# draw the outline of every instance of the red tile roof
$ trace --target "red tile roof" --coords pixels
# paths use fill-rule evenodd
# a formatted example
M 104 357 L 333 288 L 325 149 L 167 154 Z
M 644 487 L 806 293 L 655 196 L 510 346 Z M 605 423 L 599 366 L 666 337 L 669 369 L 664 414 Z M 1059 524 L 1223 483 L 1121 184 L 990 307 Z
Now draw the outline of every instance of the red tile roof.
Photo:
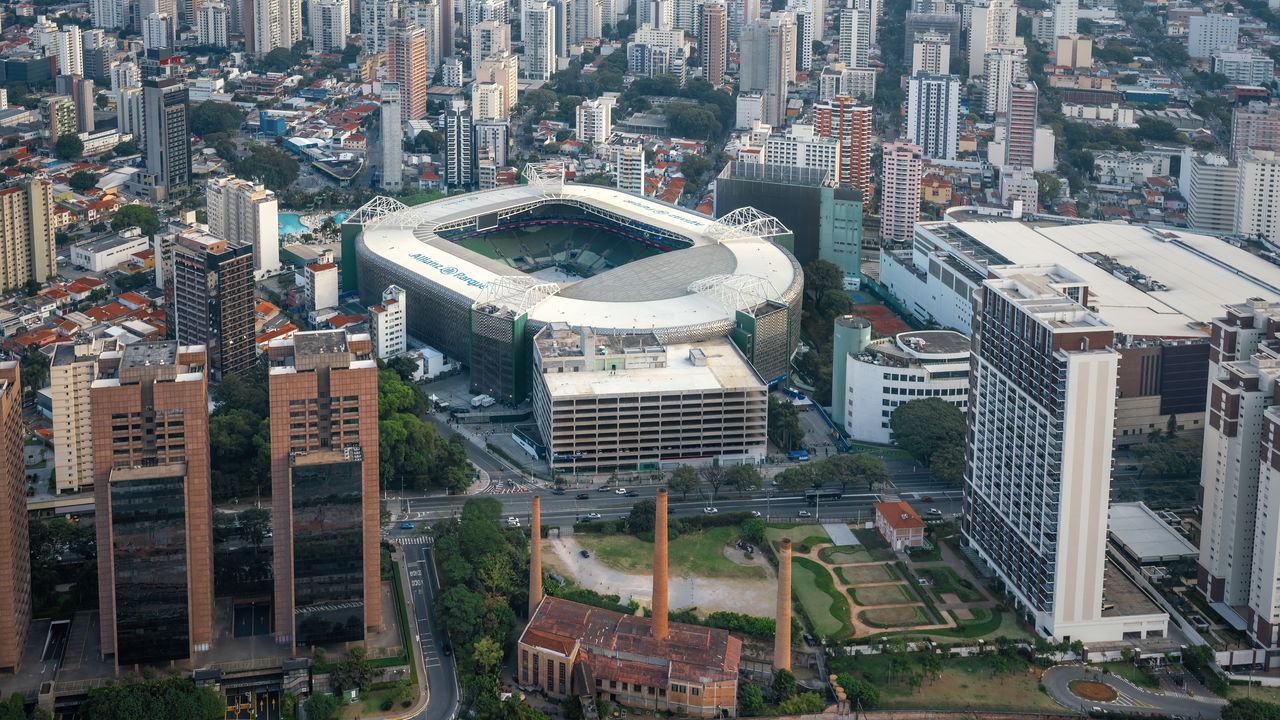
M 924 529 L 925 524 L 911 507 L 907 503 L 900 501 L 888 502 L 876 503 L 875 508 L 877 515 L 883 518 L 888 525 L 896 530 Z

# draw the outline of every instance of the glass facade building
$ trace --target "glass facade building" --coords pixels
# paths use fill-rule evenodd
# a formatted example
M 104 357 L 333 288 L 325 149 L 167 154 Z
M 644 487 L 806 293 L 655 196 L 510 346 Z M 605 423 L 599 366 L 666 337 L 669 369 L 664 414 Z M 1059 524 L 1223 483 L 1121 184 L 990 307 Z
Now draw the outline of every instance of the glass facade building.
M 362 516 L 355 510 L 361 506 L 363 462 L 359 447 L 351 447 L 338 451 L 322 451 L 296 457 L 291 471 L 296 642 L 309 645 L 362 641 L 364 637 L 364 581 Z

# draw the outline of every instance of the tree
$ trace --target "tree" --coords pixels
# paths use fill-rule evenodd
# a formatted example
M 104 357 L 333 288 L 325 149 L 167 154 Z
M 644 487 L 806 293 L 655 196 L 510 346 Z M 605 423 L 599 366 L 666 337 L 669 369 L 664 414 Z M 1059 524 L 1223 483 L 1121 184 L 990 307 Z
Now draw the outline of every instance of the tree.
M 90 690 L 80 709 L 80 716 L 86 720 L 130 720 L 134 718 L 165 718 L 169 720 L 219 720 L 225 716 L 225 701 L 212 687 L 195 685 L 189 678 L 175 676 L 147 682 L 121 685 L 109 685 Z
M 98 177 L 92 173 L 84 170 L 80 170 L 75 173 L 69 178 L 68 183 L 75 191 L 83 193 L 96 187 L 98 181 Z
M 760 473 L 754 465 L 746 464 L 741 464 L 730 467 L 726 473 L 728 482 L 741 494 L 761 487 L 763 479 Z
M 655 527 L 656 505 L 654 500 L 646 499 L 634 504 L 629 514 L 627 527 L 633 535 L 639 536 L 654 532 Z
M 820 296 L 828 290 L 837 290 L 843 288 L 843 271 L 835 264 L 825 260 L 814 260 L 803 267 L 804 277 L 804 286 L 806 290 L 811 292 L 816 296 Z
M 198 136 L 204 137 L 218 133 L 236 132 L 245 118 L 245 113 L 237 105 L 209 100 L 192 107 L 190 119 L 190 130 Z
M 263 57 L 261 64 L 264 71 L 271 72 L 285 72 L 291 69 L 295 63 L 295 58 L 290 49 L 284 48 L 275 48 Z
M 795 676 L 791 671 L 784 669 L 779 669 L 775 671 L 771 686 L 775 699 L 779 704 L 796 695 L 798 685 Z
M 702 177 L 711 167 L 710 162 L 704 156 L 690 152 L 686 153 L 680 164 L 680 169 L 681 173 L 689 183 L 699 183 Z
M 712 490 L 710 499 L 713 504 L 719 489 L 725 482 L 727 477 L 725 469 L 721 466 L 717 465 L 710 465 L 702 467 L 699 471 L 699 474 L 706 483 L 710 485 Z
M 300 169 L 298 162 L 289 154 L 275 148 L 264 146 L 258 146 L 252 149 L 251 155 L 235 163 L 234 170 L 239 177 L 255 179 L 274 191 L 282 191 L 296 180 Z
M 813 481 L 814 473 L 811 466 L 803 465 L 795 467 L 789 468 L 778 474 L 774 478 L 778 483 L 779 487 L 789 491 L 798 491 L 808 489 Z
M 741 538 L 747 542 L 756 545 L 760 545 L 764 543 L 766 538 L 765 532 L 766 528 L 766 523 L 762 518 L 752 517 L 743 521 L 740 532 Z
M 849 484 L 866 484 L 869 491 L 874 485 L 887 483 L 890 477 L 882 459 L 866 454 L 855 454 L 853 455 L 835 455 L 821 462 L 819 471 L 830 479 L 840 484 L 842 493 Z
M 473 645 L 472 658 L 479 672 L 492 672 L 500 668 L 503 657 L 503 648 L 495 639 L 486 636 L 478 639 Z
M 739 684 L 738 697 L 739 714 L 745 716 L 755 716 L 764 714 L 765 706 L 762 690 L 759 686 L 743 682 Z
M 1185 436 L 1175 436 L 1161 435 L 1158 440 L 1134 447 L 1135 452 L 1143 459 L 1142 476 L 1153 476 L 1164 479 L 1187 477 L 1199 472 L 1202 454 L 1202 439 L 1199 435 Z
M 670 475 L 667 480 L 667 486 L 670 491 L 681 493 L 682 500 L 686 498 L 688 493 L 697 487 L 699 480 L 699 476 L 697 471 L 693 467 L 686 464 L 680 464 Z
M 805 433 L 799 419 L 799 413 L 794 404 L 788 401 L 782 401 L 774 394 L 770 394 L 767 427 L 768 439 L 784 452 L 798 449 Z
M 864 680 L 842 672 L 837 677 L 837 682 L 847 695 L 852 706 L 863 711 L 875 710 L 879 701 L 879 693 L 877 688 Z M 930 654 L 930 658 L 938 656 Z
M 25 352 L 21 357 L 19 371 L 22 386 L 24 393 L 33 393 L 42 388 L 48 383 L 49 377 L 50 358 L 46 355 L 33 347 Z
M 115 147 L 114 152 L 117 157 L 123 157 L 139 154 L 139 147 L 137 141 L 131 140 L 119 144 Z
M 1249 698 L 1237 698 L 1231 700 L 1223 709 L 1221 713 L 1222 720 L 1280 720 L 1280 704 Z
M 75 159 L 81 157 L 84 152 L 84 143 L 76 134 L 70 133 L 59 136 L 54 145 L 54 151 L 57 157 L 66 160 Z
M 313 693 L 303 705 L 309 720 L 334 720 L 337 716 L 340 705 L 339 699 L 333 695 L 326 693 Z
M 139 227 L 144 235 L 152 236 L 160 229 L 160 222 L 155 209 L 151 206 L 136 204 L 128 204 L 119 208 L 111 220 L 111 229 L 117 231 L 129 227 Z
M 939 398 L 924 398 L 910 401 L 896 408 L 890 417 L 890 429 L 897 444 L 927 466 L 932 466 L 932 458 L 943 451 L 950 453 L 942 456 L 946 469 L 952 470 L 956 462 L 956 448 L 962 463 L 965 428 L 964 411 Z
M 1058 198 L 1061 192 L 1061 182 L 1055 176 L 1042 172 L 1036 172 L 1034 176 L 1037 182 L 1038 190 L 1039 202 L 1046 206 Z

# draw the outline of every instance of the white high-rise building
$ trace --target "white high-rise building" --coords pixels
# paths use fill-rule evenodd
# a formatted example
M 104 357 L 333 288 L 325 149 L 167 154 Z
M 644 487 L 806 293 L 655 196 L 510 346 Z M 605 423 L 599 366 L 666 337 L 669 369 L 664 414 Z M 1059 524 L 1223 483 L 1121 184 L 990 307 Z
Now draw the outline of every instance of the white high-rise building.
M 601 0 L 574 0 L 571 21 L 570 42 L 575 45 L 587 38 L 601 38 L 602 16 L 603 9 Z
M 220 2 L 209 2 L 199 6 L 197 13 L 197 23 L 198 43 L 206 45 L 216 45 L 222 47 L 228 47 L 229 22 L 230 16 L 227 5 Z
M 917 72 L 909 81 L 908 89 L 906 137 L 921 147 L 924 156 L 928 158 L 954 160 L 957 154 L 959 118 L 960 80 L 957 75 L 932 75 Z
M 173 47 L 175 39 L 175 31 L 174 18 L 165 13 L 152 13 L 143 19 L 143 47 L 148 49 L 159 48 L 168 48 Z
M 519 60 L 517 56 L 509 52 L 504 54 L 491 56 L 485 59 L 473 62 L 473 74 L 476 82 L 489 82 L 496 83 L 504 87 L 504 97 L 507 113 L 504 117 L 508 117 L 518 101 Z
M 142 89 L 140 85 L 122 88 L 116 92 L 117 102 L 117 126 L 121 134 L 131 134 L 135 140 L 141 141 L 143 134 L 143 94 Z
M 739 43 L 740 69 L 740 91 L 759 90 L 764 98 L 764 122 L 775 127 L 782 127 L 785 116 L 789 84 L 795 80 L 797 30 L 793 14 L 786 12 L 772 13 L 767 20 L 759 20 L 747 26 Z
M 1053 34 L 1055 38 L 1063 36 L 1074 35 L 1078 33 L 1079 0 L 1056 0 L 1053 5 Z
M 380 100 L 381 186 L 383 190 L 397 192 L 403 185 L 403 127 L 401 114 L 401 92 L 398 84 L 383 82 L 381 88 L 382 92 Z
M 61 343 L 54 345 L 49 372 L 54 457 L 56 470 L 56 493 L 60 494 L 92 488 L 93 483 L 93 441 L 91 387 L 96 378 L 98 357 L 101 352 L 117 350 L 116 339 L 105 338 L 79 344 Z
M 291 48 L 294 42 L 301 38 L 301 0 L 247 0 L 245 8 L 252 10 L 252 43 L 250 49 L 256 56 L 262 56 L 277 48 Z
M 1190 17 L 1188 24 L 1188 54 L 1193 58 L 1208 58 L 1217 50 L 1236 50 L 1239 44 L 1240 18 L 1234 15 L 1217 13 Z
M 123 0 L 90 0 L 90 11 L 94 28 L 113 29 L 123 26 L 126 20 L 126 7 Z
M 815 38 L 815 32 L 820 32 L 816 25 L 821 22 L 821 16 L 813 13 L 811 7 L 814 0 L 788 0 L 787 12 L 791 13 L 795 20 L 797 32 L 796 45 L 796 70 L 806 72 L 812 69 L 813 65 L 812 45 Z
M 484 21 L 472 26 L 471 31 L 471 48 L 473 63 L 494 56 L 506 56 L 511 50 L 510 26 L 506 23 L 502 23 L 495 21 Z
M 434 75 L 435 69 L 440 68 L 443 58 L 441 35 L 441 6 L 438 0 L 427 0 L 409 4 L 404 7 L 405 20 L 423 29 L 426 43 L 425 54 L 425 65 L 428 70 L 428 81 Z
M 130 61 L 114 63 L 110 69 L 111 91 L 118 96 L 119 92 L 125 88 L 140 87 L 141 79 L 138 66 Z
M 384 52 L 387 48 L 387 40 L 390 23 L 398 19 L 400 12 L 400 3 L 396 0 L 365 0 L 358 4 L 361 22 L 362 42 L 369 52 L 374 53 Z
M 255 277 L 261 278 L 280 270 L 278 203 L 274 192 L 257 183 L 229 176 L 210 180 L 207 187 L 207 209 L 210 231 L 219 237 L 240 245 L 252 245 Z
M 912 74 L 923 73 L 931 75 L 950 75 L 951 46 L 948 35 L 932 31 L 928 31 L 918 36 L 912 46 Z
M 381 304 L 371 308 L 371 336 L 375 356 L 380 359 L 387 360 L 404 353 L 407 349 L 407 339 L 406 304 L 407 294 L 403 289 L 395 285 L 390 285 L 383 291 Z
M 619 151 L 617 155 L 617 187 L 621 190 L 639 195 L 645 195 L 645 180 L 646 168 L 644 150 L 642 146 L 629 146 Z
M 862 30 L 868 22 L 861 11 L 853 7 L 844 7 L 839 14 L 839 42 L 838 55 L 839 61 L 849 67 L 866 67 L 870 47 L 861 40 L 868 34 Z
M 503 120 L 482 120 L 473 123 L 472 128 L 474 147 L 478 157 L 483 150 L 489 159 L 497 166 L 504 166 L 508 162 L 510 139 L 510 128 L 507 122 Z
M 546 0 L 533 0 L 526 9 L 527 23 L 522 30 L 522 39 L 524 46 L 524 52 L 522 56 L 521 74 L 523 78 L 548 80 L 555 69 L 555 43 L 556 9 Z
M 1280 152 L 1260 149 L 1247 149 L 1239 154 L 1237 175 L 1235 232 L 1246 236 L 1261 238 L 1272 243 L 1280 239 L 1280 215 L 1277 211 L 1277 200 L 1280 196 Z
M 445 143 L 445 180 L 449 185 L 466 187 L 472 185 L 474 181 L 473 127 L 469 118 L 463 111 L 452 110 L 445 113 L 443 131 Z
M 478 81 L 472 83 L 471 94 L 472 121 L 491 120 L 507 120 L 507 103 L 505 99 L 506 86 L 493 82 L 482 82 Z
M 1025 45 L 994 47 L 985 57 L 985 68 L 982 74 L 984 87 L 984 112 L 988 115 L 993 116 L 1007 107 L 1010 87 L 1025 81 L 1027 77 Z
M 1236 232 L 1237 175 L 1238 167 L 1221 154 L 1196 155 L 1188 149 L 1182 157 L 1179 189 L 1188 202 L 1188 226 L 1193 229 L 1228 234 Z
M 308 19 L 311 47 L 314 51 L 322 53 L 338 53 L 343 51 L 351 36 L 349 0 L 308 0 Z
M 1016 36 L 1016 8 L 1011 0 L 988 0 L 988 4 L 974 6 L 972 10 L 972 18 L 969 36 L 969 74 L 971 78 L 983 76 L 986 68 L 986 55 L 996 47 L 1021 45 Z
M 744 26 L 759 19 L 760 15 L 760 0 L 728 0 L 728 41 L 735 41 L 740 39 Z M 642 5 L 651 4 L 645 0 L 635 0 Z M 651 19 L 645 20 L 657 26 L 661 24 Z M 662 0 L 656 1 L 662 4 Z
M 57 57 L 58 74 L 65 75 L 84 75 L 83 45 L 82 32 L 79 26 L 67 25 L 56 32 L 46 35 L 47 54 Z
M 617 99 L 607 95 L 596 99 L 585 100 L 577 106 L 575 131 L 577 139 L 582 142 L 592 143 L 596 145 L 603 145 L 608 139 L 612 131 L 612 109 Z

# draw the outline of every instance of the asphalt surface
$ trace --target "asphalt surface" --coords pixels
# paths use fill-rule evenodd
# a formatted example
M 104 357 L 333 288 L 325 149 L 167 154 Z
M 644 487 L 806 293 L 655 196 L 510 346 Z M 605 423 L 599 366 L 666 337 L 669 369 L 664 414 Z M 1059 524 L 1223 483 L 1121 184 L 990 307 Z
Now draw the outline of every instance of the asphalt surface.
M 421 665 L 425 673 L 429 695 L 426 707 L 413 716 L 414 720 L 451 720 L 457 712 L 459 698 L 453 655 L 444 653 L 447 638 L 443 629 L 434 627 L 431 616 L 431 610 L 439 587 L 429 547 L 411 529 L 393 535 L 389 534 L 388 539 L 402 545 L 410 583 L 407 589 L 410 601 L 409 616 L 422 650 Z
M 1071 665 L 1053 667 L 1045 672 L 1042 681 L 1048 694 L 1055 700 L 1069 709 L 1087 713 L 1095 708 L 1109 712 L 1133 713 L 1157 716 L 1179 716 L 1189 719 L 1206 720 L 1219 718 L 1225 701 L 1196 698 L 1182 693 L 1161 692 L 1140 688 L 1115 675 L 1107 674 L 1097 669 Z M 1104 702 L 1084 700 L 1070 691 L 1069 684 L 1075 680 L 1087 680 L 1109 684 L 1117 693 L 1117 699 L 1111 702 Z

